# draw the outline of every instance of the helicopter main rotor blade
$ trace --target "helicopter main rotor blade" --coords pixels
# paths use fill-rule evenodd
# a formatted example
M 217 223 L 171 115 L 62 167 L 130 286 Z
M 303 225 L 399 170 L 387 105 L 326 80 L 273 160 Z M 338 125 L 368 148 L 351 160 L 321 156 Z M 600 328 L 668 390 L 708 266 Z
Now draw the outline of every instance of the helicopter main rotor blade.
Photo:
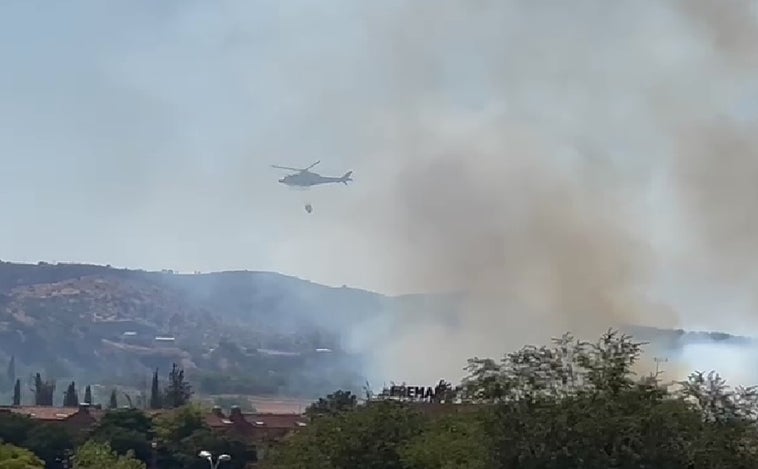
M 311 165 L 305 169 L 305 171 L 309 170 L 316 166 L 316 165 L 320 163 L 320 160 L 316 162 Z
M 301 169 L 297 168 L 287 167 L 275 165 L 271 165 L 271 167 L 279 169 L 282 169 L 292 171 L 304 171 Z

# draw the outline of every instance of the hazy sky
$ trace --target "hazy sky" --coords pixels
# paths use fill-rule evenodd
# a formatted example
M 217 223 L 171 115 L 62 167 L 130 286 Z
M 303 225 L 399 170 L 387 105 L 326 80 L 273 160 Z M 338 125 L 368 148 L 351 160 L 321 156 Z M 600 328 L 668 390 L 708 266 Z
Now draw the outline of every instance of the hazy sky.
M 351 225 L 347 210 L 368 197 L 382 197 L 384 175 L 373 171 L 369 154 L 342 144 L 353 118 L 333 103 L 344 93 L 368 103 L 381 98 L 381 77 L 370 77 L 360 45 L 361 27 L 348 2 L 191 2 L 3 2 L 0 6 L 0 103 L 0 151 L 4 179 L 1 189 L 4 225 L 0 239 L 2 259 L 83 261 L 152 269 L 173 268 L 186 271 L 242 268 L 278 270 L 327 282 L 382 286 L 366 272 L 367 256 L 374 256 Z M 286 189 L 275 181 L 283 175 L 269 164 L 305 166 L 320 159 L 319 171 L 331 176 L 355 169 L 356 185 L 320 188 L 306 195 Z M 305 200 L 313 202 L 316 211 L 309 217 L 302 208 Z
M 431 272 L 465 271 L 465 281 L 486 277 L 491 285 L 512 281 L 517 272 L 481 268 L 491 257 L 482 239 L 510 246 L 504 261 L 524 268 L 528 253 L 589 253 L 564 265 L 531 269 L 521 291 L 542 292 L 547 270 L 556 271 L 550 289 L 587 274 L 578 290 L 589 296 L 608 287 L 613 305 L 632 294 L 677 311 L 675 323 L 738 330 L 752 318 L 753 255 L 758 244 L 745 239 L 756 227 L 751 176 L 757 174 L 751 132 L 755 117 L 754 19 L 745 13 L 752 2 L 734 2 L 717 11 L 709 1 L 409 1 L 289 0 L 50 2 L 0 1 L 0 160 L 2 164 L 0 258 L 21 261 L 80 261 L 150 269 L 171 268 L 183 271 L 233 269 L 274 270 L 334 285 L 348 284 L 391 293 L 457 287 L 461 277 L 446 275 L 429 282 Z M 269 164 L 305 166 L 318 159 L 321 173 L 336 176 L 353 169 L 355 183 L 294 192 L 277 183 L 282 174 Z M 710 169 L 722 147 L 705 138 L 721 118 L 728 118 L 726 143 L 738 124 L 746 159 L 715 175 Z M 552 307 L 567 301 L 578 308 L 599 303 L 569 298 L 552 290 Z M 709 150 L 696 166 L 680 153 Z M 315 207 L 309 216 L 302 207 L 307 201 Z M 708 218 L 727 210 L 739 215 Z

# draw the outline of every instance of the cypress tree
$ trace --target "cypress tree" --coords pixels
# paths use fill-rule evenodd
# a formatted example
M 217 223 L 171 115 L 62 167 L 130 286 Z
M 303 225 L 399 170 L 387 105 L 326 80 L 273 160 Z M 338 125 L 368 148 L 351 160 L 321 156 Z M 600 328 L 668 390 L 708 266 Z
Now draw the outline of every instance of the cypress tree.
M 40 373 L 36 373 L 34 380 L 34 386 L 35 400 L 34 398 L 35 405 L 39 406 L 43 405 L 44 398 L 44 394 L 43 385 Z
M 116 389 L 113 389 L 111 394 L 110 397 L 109 408 L 112 409 L 117 409 L 118 405 L 117 400 L 117 393 Z
M 72 381 L 69 385 L 67 390 L 64 394 L 64 398 L 63 405 L 65 407 L 78 407 L 79 403 L 79 400 L 75 385 L 75 382 Z
M 13 406 L 20 406 L 21 404 L 21 386 L 20 379 L 16 379 L 15 385 L 14 387 L 13 402 Z
M 150 400 L 150 405 L 149 403 L 151 409 L 161 409 L 163 406 L 162 400 L 161 391 L 159 387 L 158 374 L 158 370 L 156 369 L 153 376 L 151 391 Z

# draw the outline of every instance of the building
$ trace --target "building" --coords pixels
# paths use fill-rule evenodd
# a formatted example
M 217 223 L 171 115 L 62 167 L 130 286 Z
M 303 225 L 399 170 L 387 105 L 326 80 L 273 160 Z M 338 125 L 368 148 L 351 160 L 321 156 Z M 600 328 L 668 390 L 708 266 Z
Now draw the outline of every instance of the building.
M 220 407 L 215 406 L 205 419 L 206 423 L 213 429 L 227 434 L 234 437 L 240 438 L 257 443 L 275 443 L 287 437 L 292 433 L 307 426 L 308 418 L 300 414 L 266 413 L 244 413 L 236 406 L 231 408 L 227 416 Z
M 104 413 L 100 406 L 90 406 L 86 404 L 82 404 L 78 408 L 66 407 L 30 406 L 4 406 L 0 407 L 0 417 L 4 414 L 13 414 L 26 416 L 42 422 L 60 425 L 73 433 L 78 433 L 87 430 L 97 423 Z

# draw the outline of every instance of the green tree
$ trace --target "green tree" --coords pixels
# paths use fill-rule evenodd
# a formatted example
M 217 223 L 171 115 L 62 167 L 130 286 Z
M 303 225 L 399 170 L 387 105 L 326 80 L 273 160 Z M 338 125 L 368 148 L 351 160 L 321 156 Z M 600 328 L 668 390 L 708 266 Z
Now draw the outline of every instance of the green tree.
M 326 398 L 320 398 L 315 402 L 306 408 L 305 413 L 312 419 L 321 416 L 325 416 L 336 415 L 343 412 L 354 410 L 357 406 L 357 396 L 348 391 L 339 390 L 326 396 Z
M 163 402 L 162 395 L 159 384 L 158 373 L 158 369 L 156 369 L 153 374 L 151 390 L 150 399 L 149 405 L 151 409 L 155 410 L 163 408 Z
M 32 390 L 35 397 L 34 401 L 36 406 L 53 406 L 53 397 L 56 385 L 55 386 L 55 381 L 42 380 L 40 373 L 36 373 L 34 380 L 34 386 Z
M 117 393 L 116 389 L 113 389 L 111 393 L 108 408 L 111 409 L 118 409 Z
M 32 429 L 39 425 L 37 422 L 26 416 L 13 413 L 0 413 L 0 441 L 18 446 L 24 446 L 23 444 L 27 439 Z
M 731 388 L 716 374 L 694 373 L 674 390 L 661 386 L 655 377 L 636 377 L 633 369 L 643 346 L 629 337 L 610 330 L 594 343 L 584 342 L 565 334 L 548 347 L 528 346 L 497 360 L 476 358 L 469 361 L 469 372 L 460 389 L 460 397 L 474 406 L 432 405 L 426 417 L 415 415 L 410 404 L 390 400 L 370 402 L 348 412 L 325 413 L 273 451 L 265 463 L 268 467 L 332 469 L 351 467 L 421 469 L 483 468 L 502 469 L 572 469 L 707 468 L 711 469 L 754 468 L 758 450 L 758 391 L 754 388 Z M 445 411 L 442 417 L 430 412 Z
M 577 340 L 569 334 L 553 340 L 553 346 L 526 346 L 516 352 L 507 354 L 498 363 L 491 359 L 470 358 L 466 370 L 470 373 L 462 382 L 461 397 L 468 402 L 489 403 L 504 402 L 548 396 L 559 397 L 582 391 L 595 392 L 618 392 L 633 387 L 635 383 L 633 368 L 641 353 L 642 343 L 634 342 L 630 336 L 610 330 L 594 343 Z
M 474 413 L 446 415 L 429 422 L 424 432 L 411 440 L 401 451 L 405 467 L 409 469 L 490 469 L 498 466 L 492 459 L 490 440 L 484 428 L 482 417 L 484 411 Z
M 28 436 L 21 446 L 32 451 L 39 457 L 44 460 L 47 468 L 58 468 L 62 467 L 60 462 L 68 457 L 68 453 L 73 451 L 75 444 L 73 436 L 69 431 L 59 425 L 48 423 L 35 425 L 29 432 Z
M 207 450 L 217 454 L 225 453 L 231 455 L 232 460 L 221 466 L 230 469 L 244 469 L 248 463 L 255 462 L 255 449 L 244 442 L 224 437 L 211 430 L 205 422 L 202 408 L 191 404 L 186 406 L 163 413 L 155 418 L 155 430 L 157 438 L 161 443 L 159 454 L 159 467 L 166 469 L 204 469 L 208 467 L 208 462 L 197 457 L 199 451 Z
M 66 392 L 64 394 L 63 407 L 78 407 L 80 403 L 77 390 L 76 389 L 75 382 L 72 381 L 69 385 Z
M 87 385 L 85 389 L 84 402 L 85 403 L 89 405 L 93 405 L 93 401 L 91 387 L 90 385 Z
M 377 469 L 400 469 L 405 467 L 402 452 L 407 442 L 420 435 L 425 427 L 426 422 L 423 416 L 408 404 L 389 400 L 372 402 L 358 407 L 353 411 L 324 416 L 316 419 L 308 426 L 287 440 L 264 460 L 266 467 L 300 469 L 354 468 Z
M 190 384 L 184 379 L 184 370 L 180 368 L 174 363 L 171 370 L 167 387 L 164 394 L 164 406 L 168 408 L 177 408 L 183 406 L 188 403 L 191 397 L 192 393 Z
M 108 443 L 113 450 L 122 455 L 126 455 L 128 451 L 132 451 L 135 457 L 145 462 L 149 461 L 152 452 L 151 444 L 154 434 L 152 420 L 140 410 L 134 409 L 114 409 L 108 411 L 91 431 L 90 438 L 94 442 Z
M 109 443 L 96 442 L 89 440 L 78 448 L 73 458 L 74 469 L 101 469 L 105 468 L 114 469 L 146 469 L 145 463 L 139 460 L 134 458 L 133 454 L 120 455 L 111 449 Z
M 16 379 L 15 386 L 14 384 L 13 399 L 13 406 L 20 406 L 21 404 L 21 386 L 20 379 Z
M 555 341 L 552 347 L 525 347 L 518 352 L 506 355 L 500 363 L 489 360 L 473 359 L 469 364 L 470 375 L 464 380 L 465 397 L 472 401 L 492 404 L 482 423 L 494 468 L 622 468 L 657 467 L 664 468 L 707 467 L 711 468 L 752 467 L 757 448 L 755 394 L 748 390 L 732 392 L 715 376 L 693 375 L 680 392 L 673 394 L 649 377 L 634 378 L 633 367 L 640 354 L 642 345 L 614 331 L 609 331 L 594 343 L 579 342 L 567 335 Z
M 45 463 L 33 453 L 29 450 L 8 444 L 0 444 L 0 469 L 45 469 Z

